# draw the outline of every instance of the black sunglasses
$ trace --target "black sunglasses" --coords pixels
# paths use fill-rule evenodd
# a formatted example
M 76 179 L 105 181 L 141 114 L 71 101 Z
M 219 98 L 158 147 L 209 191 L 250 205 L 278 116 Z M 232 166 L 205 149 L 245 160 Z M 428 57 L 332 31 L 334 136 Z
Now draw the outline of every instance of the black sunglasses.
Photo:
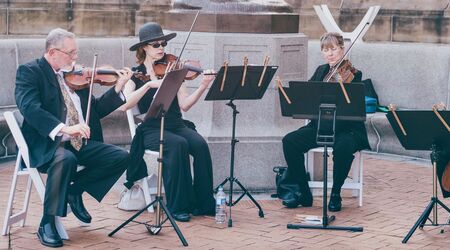
M 163 47 L 167 46 L 167 41 L 164 41 L 160 43 L 148 43 L 148 45 L 152 46 L 154 48 L 159 48 L 161 46 Z

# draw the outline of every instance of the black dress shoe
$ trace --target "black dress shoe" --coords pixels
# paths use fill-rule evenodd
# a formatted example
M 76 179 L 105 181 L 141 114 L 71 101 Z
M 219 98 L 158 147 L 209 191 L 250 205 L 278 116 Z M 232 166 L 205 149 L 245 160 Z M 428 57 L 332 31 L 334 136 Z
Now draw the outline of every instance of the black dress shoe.
M 81 221 L 85 223 L 90 223 L 92 219 L 92 218 L 84 206 L 81 195 L 75 195 L 69 194 L 68 197 L 68 202 L 72 211 L 77 218 Z
M 177 213 L 173 213 L 172 216 L 176 221 L 182 222 L 186 222 L 190 221 L 190 217 L 191 218 L 189 214 L 184 212 L 179 212 Z
M 44 226 L 39 226 L 38 232 L 37 235 L 41 243 L 42 244 L 49 247 L 61 247 L 63 246 L 63 242 L 57 231 L 55 224 L 52 222 L 50 222 L 43 225 Z
M 313 198 L 311 193 L 309 189 L 308 191 L 307 191 L 303 193 L 296 192 L 291 198 L 284 200 L 283 200 L 282 204 L 288 208 L 295 208 L 299 206 L 300 205 L 304 207 L 311 207 L 313 203 Z
M 328 209 L 329 211 L 336 212 L 341 211 L 342 203 L 341 204 L 342 199 L 339 193 L 331 193 L 329 205 L 328 203 Z

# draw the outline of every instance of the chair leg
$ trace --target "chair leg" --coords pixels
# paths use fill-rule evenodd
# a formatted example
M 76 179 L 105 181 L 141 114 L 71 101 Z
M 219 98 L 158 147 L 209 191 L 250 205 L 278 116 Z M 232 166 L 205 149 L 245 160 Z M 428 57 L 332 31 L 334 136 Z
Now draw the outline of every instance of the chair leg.
M 31 194 L 32 184 L 32 180 L 30 176 L 28 176 L 27 180 L 27 184 L 25 196 L 22 210 L 24 214 L 23 221 L 22 219 L 21 227 L 23 227 L 25 225 L 27 213 L 28 211 L 29 203 Z
M 363 204 L 363 179 L 364 181 L 363 174 L 363 155 L 361 151 L 360 154 L 360 159 L 359 176 L 359 182 L 360 186 L 359 193 L 359 206 L 361 207 Z
M 16 162 L 15 168 L 11 185 L 10 192 L 8 199 L 8 202 L 5 213 L 3 229 L 2 230 L 2 234 L 3 236 L 7 235 L 10 229 L 10 226 L 15 223 L 12 220 L 12 211 L 15 193 L 16 189 L 20 163 L 21 157 L 18 155 Z
M 69 237 L 61 221 L 61 217 L 57 216 L 55 218 L 55 225 L 59 235 L 63 240 L 68 240 L 69 238 Z
M 151 203 L 152 201 L 149 186 L 148 178 L 146 177 L 141 180 L 141 184 L 143 189 L 144 194 L 145 202 L 147 205 Z M 153 206 L 149 206 L 147 210 L 149 211 L 147 212 L 153 213 L 154 211 Z

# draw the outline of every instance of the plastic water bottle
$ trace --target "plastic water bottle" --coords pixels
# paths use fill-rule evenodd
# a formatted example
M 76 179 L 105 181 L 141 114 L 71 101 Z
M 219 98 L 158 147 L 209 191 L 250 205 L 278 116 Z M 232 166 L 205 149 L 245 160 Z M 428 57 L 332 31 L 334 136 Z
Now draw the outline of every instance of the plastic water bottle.
M 221 224 L 225 222 L 227 214 L 226 213 L 226 196 L 223 190 L 223 188 L 224 187 L 220 186 L 216 195 L 216 211 L 215 220 L 217 224 Z

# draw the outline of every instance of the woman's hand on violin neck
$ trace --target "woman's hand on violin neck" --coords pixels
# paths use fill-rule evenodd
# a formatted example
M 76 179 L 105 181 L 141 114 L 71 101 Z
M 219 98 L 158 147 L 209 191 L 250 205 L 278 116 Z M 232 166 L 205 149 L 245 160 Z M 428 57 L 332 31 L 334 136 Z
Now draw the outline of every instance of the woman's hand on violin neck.
M 158 88 L 160 87 L 163 80 L 161 79 L 157 80 L 152 80 L 145 83 L 145 85 L 146 85 L 150 88 Z
M 207 75 L 209 74 L 213 74 L 216 72 L 213 70 L 204 70 L 203 74 L 203 78 L 201 82 L 201 85 L 205 86 L 203 87 L 208 87 L 213 80 L 215 79 L 215 75 Z
M 131 78 L 133 74 L 130 68 L 126 67 L 124 68 L 116 71 L 116 72 L 119 77 L 115 86 L 115 90 L 117 94 L 118 93 L 123 90 L 123 89 L 125 85 Z
M 78 124 L 70 126 L 65 126 L 61 129 L 61 133 L 68 135 L 72 137 L 80 136 L 83 138 L 90 138 L 90 128 L 87 124 L 81 123 L 83 124 Z

